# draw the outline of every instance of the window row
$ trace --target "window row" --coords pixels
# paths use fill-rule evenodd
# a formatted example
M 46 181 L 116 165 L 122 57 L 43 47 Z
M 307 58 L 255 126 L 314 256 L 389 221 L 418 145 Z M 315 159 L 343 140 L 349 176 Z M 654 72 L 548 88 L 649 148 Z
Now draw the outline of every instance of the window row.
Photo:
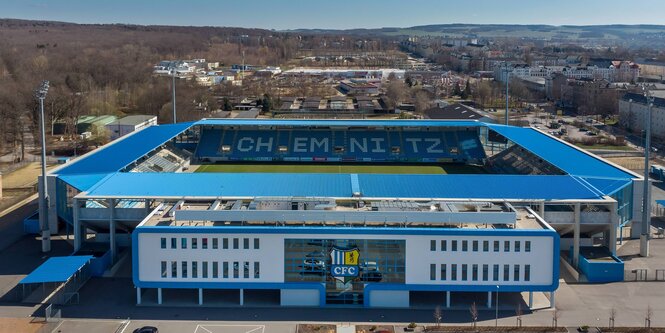
M 477 240 L 468 241 L 468 240 L 449 240 L 430 240 L 430 251 L 450 251 L 454 252 L 459 251 L 466 252 L 470 251 L 475 252 L 481 251 L 481 241 Z M 523 252 L 531 252 L 531 241 L 518 241 L 520 240 L 511 241 L 507 240 L 503 242 L 503 247 L 501 247 L 501 241 L 496 240 L 492 242 L 492 252 L 499 252 L 503 249 L 503 252 L 521 252 L 523 243 Z M 490 252 L 490 240 L 482 240 L 482 252 Z M 468 248 L 470 244 L 471 249 Z
M 249 261 L 239 262 L 240 261 L 229 262 L 226 261 L 222 262 L 214 261 L 210 262 L 206 261 L 194 261 L 190 262 L 186 261 L 161 261 L 161 278 L 169 278 L 211 278 L 216 279 L 221 277 L 222 279 L 232 278 L 236 279 L 241 278 L 248 279 L 252 277 L 256 279 L 260 278 L 260 263 L 255 261 L 252 266 Z
M 200 244 L 200 249 L 208 249 L 210 244 L 211 249 L 220 249 L 220 238 L 210 238 L 202 237 L 204 238 L 190 237 L 192 238 L 184 237 L 169 237 L 171 238 L 161 237 L 160 244 L 161 249 L 168 249 L 166 248 L 175 249 L 179 248 L 182 249 L 187 249 L 189 245 L 193 249 L 198 249 Z M 260 242 L 259 238 L 253 238 L 253 242 L 251 238 L 221 238 L 221 249 L 240 249 L 240 243 L 242 239 L 242 249 L 250 249 L 250 241 L 253 249 L 260 249 Z M 180 247 L 178 247 L 178 243 L 180 243 Z
M 434 281 L 438 279 L 442 281 L 480 281 L 493 281 L 525 281 L 527 282 L 531 280 L 531 270 L 529 264 L 523 265 L 514 265 L 506 264 L 502 265 L 496 264 L 491 265 L 492 271 L 490 276 L 490 264 L 480 264 L 430 264 L 430 280 Z M 513 273 L 511 280 L 511 265 Z

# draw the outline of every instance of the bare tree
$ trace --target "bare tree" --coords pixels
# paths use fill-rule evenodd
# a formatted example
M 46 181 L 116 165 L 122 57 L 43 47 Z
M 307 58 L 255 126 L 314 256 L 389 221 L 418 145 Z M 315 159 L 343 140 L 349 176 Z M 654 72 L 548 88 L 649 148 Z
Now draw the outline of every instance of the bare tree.
M 471 318 L 473 322 L 473 327 L 475 330 L 477 322 L 479 313 L 475 302 L 473 302 L 469 310 L 470 312 Z
M 430 94 L 423 90 L 417 90 L 414 94 L 414 104 L 415 110 L 416 112 L 421 114 L 430 107 L 431 101 L 431 99 Z
M 614 328 L 615 324 L 616 314 L 616 309 L 613 307 L 612 307 L 609 312 L 609 328 Z
M 400 80 L 396 79 L 388 82 L 386 89 L 386 95 L 387 101 L 389 105 L 387 105 L 390 109 L 394 108 L 399 104 L 405 99 L 407 90 L 407 86 Z
M 435 308 L 433 315 L 436 324 L 436 328 L 439 328 L 441 323 L 442 317 L 442 310 L 440 305 L 437 305 Z
M 649 305 L 646 310 L 645 319 L 645 326 L 646 328 L 650 328 L 651 326 L 651 319 L 653 315 L 653 311 L 650 305 Z

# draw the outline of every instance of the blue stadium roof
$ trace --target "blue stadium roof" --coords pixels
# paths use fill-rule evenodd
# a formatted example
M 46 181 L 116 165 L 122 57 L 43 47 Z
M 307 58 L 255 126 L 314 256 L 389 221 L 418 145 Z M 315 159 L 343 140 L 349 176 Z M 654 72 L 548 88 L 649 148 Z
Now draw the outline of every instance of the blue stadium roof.
M 375 174 L 288 174 L 254 173 L 231 174 L 219 173 L 116 173 L 93 187 L 84 196 L 89 197 L 113 197 L 134 198 L 157 197 L 221 197 L 295 196 L 351 197 L 357 187 L 364 197 L 383 198 L 460 198 L 483 199 L 540 199 L 549 200 L 575 198 L 582 199 L 602 199 L 602 194 L 572 176 L 483 175 L 397 175 Z M 357 186 L 352 181 L 353 177 L 357 177 Z
M 263 119 L 259 120 L 253 119 L 203 119 L 195 123 L 195 125 L 214 125 L 237 126 L 247 125 L 256 126 L 299 126 L 303 127 L 312 126 L 345 126 L 349 127 L 354 126 L 427 126 L 434 127 L 438 126 L 447 127 L 476 127 L 483 126 L 484 123 L 473 121 L 427 120 L 350 120 L 346 119 L 342 120 L 308 120 L 286 119 Z
M 19 282 L 21 284 L 42 283 L 57 282 L 65 282 L 94 257 L 90 255 L 84 256 L 51 257 Z
M 590 177 L 624 179 L 632 179 L 638 177 L 582 151 L 559 141 L 540 132 L 535 129 L 492 124 L 487 124 L 488 127 L 493 130 L 535 154 L 569 174 L 581 177 Z
M 154 149 L 191 127 L 193 123 L 189 122 L 168 125 L 152 126 L 129 135 L 104 147 L 101 149 L 71 162 L 60 169 L 54 171 L 53 174 L 64 175 L 99 173 L 110 173 L 118 171 L 144 155 Z

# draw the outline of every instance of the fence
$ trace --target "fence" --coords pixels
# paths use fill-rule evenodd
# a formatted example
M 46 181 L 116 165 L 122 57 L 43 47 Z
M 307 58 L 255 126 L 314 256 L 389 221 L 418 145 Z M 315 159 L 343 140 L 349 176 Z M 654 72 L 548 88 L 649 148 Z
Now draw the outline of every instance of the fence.
M 665 269 L 634 269 L 632 270 L 624 270 L 624 281 L 628 282 L 635 281 L 665 281 Z

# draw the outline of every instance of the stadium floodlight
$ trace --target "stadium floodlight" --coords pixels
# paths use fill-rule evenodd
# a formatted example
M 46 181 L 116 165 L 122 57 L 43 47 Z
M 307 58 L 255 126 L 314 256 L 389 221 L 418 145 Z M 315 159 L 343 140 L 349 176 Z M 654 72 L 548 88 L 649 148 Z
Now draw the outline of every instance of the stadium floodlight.
M 651 211 L 650 187 L 649 178 L 649 163 L 651 144 L 651 123 L 653 99 L 650 90 L 646 85 L 642 85 L 642 89 L 647 103 L 647 112 L 645 116 L 645 134 L 644 157 L 644 175 L 642 209 L 642 222 L 640 240 L 640 256 L 645 257 L 649 257 L 649 247 Z
M 39 220 L 42 242 L 42 252 L 49 252 L 51 248 L 50 239 L 50 233 L 48 217 L 49 200 L 48 196 L 46 176 L 46 157 L 45 128 L 44 103 L 49 87 L 49 81 L 44 80 L 40 85 L 35 92 L 35 97 L 39 100 L 40 112 L 41 151 L 41 183 L 39 197 Z

